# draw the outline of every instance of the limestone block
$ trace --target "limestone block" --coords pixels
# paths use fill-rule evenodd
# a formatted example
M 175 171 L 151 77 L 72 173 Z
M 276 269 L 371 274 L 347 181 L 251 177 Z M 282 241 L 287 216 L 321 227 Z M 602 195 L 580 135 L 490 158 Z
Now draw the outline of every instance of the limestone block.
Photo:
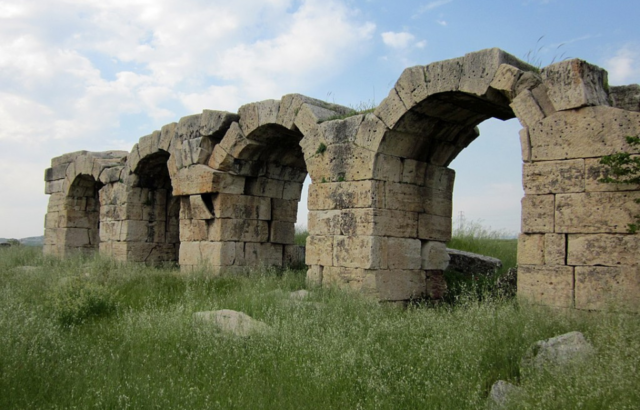
M 283 199 L 284 181 L 275 180 L 267 178 L 260 177 L 258 178 L 248 178 L 246 184 L 246 194 L 254 196 Z
M 418 238 L 428 240 L 432 240 L 446 242 L 451 239 L 451 217 L 440 216 L 427 214 L 419 214 L 418 227 Z
M 406 113 L 407 109 L 397 92 L 396 88 L 392 88 L 389 93 L 389 95 L 378 105 L 373 114 L 378 117 L 389 129 L 393 129 L 403 115 Z
M 621 110 L 616 108 L 598 106 L 596 107 L 587 107 L 572 111 L 558 112 L 531 126 L 529 130 L 532 150 L 532 160 L 540 161 L 579 158 L 600 157 L 622 151 L 636 153 L 634 149 L 627 143 L 625 137 L 629 135 L 640 135 L 640 113 Z
M 179 221 L 179 237 L 181 242 L 206 241 L 208 240 L 208 229 L 207 222 L 203 220 L 199 220 L 195 219 L 191 220 L 183 220 L 185 219 Z
M 301 183 L 289 181 L 284 181 L 282 197 L 285 200 L 291 200 L 298 201 L 301 199 L 301 195 L 303 187 L 303 184 Z
M 245 243 L 245 261 L 247 266 L 276 266 L 281 267 L 283 263 L 283 245 L 279 244 L 263 243 Z
M 351 143 L 355 142 L 358 131 L 365 117 L 364 115 L 354 115 L 347 118 L 339 120 L 325 121 L 318 125 L 318 131 L 322 134 L 327 145 Z
M 525 195 L 521 202 L 522 211 L 521 220 L 521 231 L 524 233 L 550 233 L 554 232 L 554 206 L 556 196 L 552 195 Z
M 295 245 L 284 245 L 283 265 L 290 267 L 300 267 L 305 264 L 305 246 Z
M 574 301 L 574 268 L 569 266 L 547 266 L 519 265 L 517 283 L 518 297 L 527 300 L 532 303 L 555 307 L 568 308 L 572 308 Z
M 62 193 L 66 191 L 66 180 L 64 179 L 60 179 L 62 180 L 57 180 L 45 182 L 45 194 L 51 194 Z
M 161 133 L 157 131 L 149 135 L 140 138 L 138 144 L 138 152 L 141 160 L 142 159 L 158 151 L 159 141 Z
M 246 264 L 245 249 L 244 251 L 245 245 L 241 242 L 232 242 L 228 241 L 222 242 L 199 242 L 200 246 L 200 250 L 204 264 L 211 266 L 243 266 Z
M 341 215 L 341 210 L 331 210 L 329 211 L 309 211 L 308 216 L 308 229 L 311 235 L 340 235 L 341 233 L 340 229 Z
M 126 220 L 122 222 L 119 241 L 144 242 L 153 242 L 153 230 L 149 228 L 153 226 L 151 222 L 147 221 L 133 220 Z
M 312 156 L 306 159 L 308 170 L 312 180 L 317 182 L 324 181 L 328 182 L 351 181 L 370 179 L 374 178 L 374 167 L 377 157 L 382 155 L 348 143 L 337 144 L 329 145 L 324 152 Z M 391 170 L 383 169 L 381 164 L 376 171 L 382 175 Z M 401 167 L 394 171 L 401 175 Z M 374 179 L 384 179 L 382 176 Z M 396 177 L 399 181 L 400 176 Z
M 531 162 L 531 144 L 528 127 L 525 127 L 519 131 L 519 135 L 521 144 L 521 151 L 523 162 Z
M 191 218 L 196 219 L 203 220 L 207 220 L 215 218 L 205 203 L 202 195 L 193 195 L 189 197 L 191 214 Z
M 172 140 L 177 137 L 177 123 L 174 122 L 163 126 L 161 129 L 160 137 L 158 143 L 158 148 L 163 151 L 170 152 L 170 154 L 174 154 L 168 149 L 171 145 Z
M 239 116 L 236 114 L 223 111 L 205 110 L 204 109 L 200 118 L 200 127 L 199 131 L 200 135 L 212 138 L 212 139 L 217 140 L 221 138 L 232 123 L 239 120 Z
M 398 157 L 379 153 L 375 155 L 374 159 L 373 176 L 372 174 L 373 179 L 394 182 L 401 182 L 403 177 L 403 163 L 402 159 Z M 357 170 L 351 173 L 353 180 L 362 179 L 365 177 L 369 178 L 366 172 L 362 175 Z
M 378 299 L 382 301 L 403 301 L 425 297 L 427 288 L 425 271 L 420 270 L 379 270 L 374 272 Z
M 275 221 L 297 222 L 298 200 L 288 200 L 272 198 L 271 201 L 271 219 Z
M 184 197 L 179 197 L 180 205 L 179 219 L 192 219 L 190 200 L 190 196 L 182 196 Z
M 605 70 L 578 59 L 573 59 L 556 63 L 546 67 L 542 70 L 541 74 L 544 84 L 549 88 L 549 96 L 556 110 L 568 110 L 588 106 L 608 105 L 608 98 L 606 89 L 608 86 L 607 73 Z
M 245 136 L 249 137 L 251 133 L 261 126 L 267 124 L 275 124 L 278 116 L 280 101 L 276 100 L 265 100 L 258 102 L 252 103 L 241 106 L 238 110 L 238 114 L 240 118 L 239 123 L 241 129 Z
M 323 106 L 324 102 L 299 94 L 289 94 L 282 97 L 276 121 L 279 124 L 290 130 L 294 130 L 294 122 L 301 108 L 305 104 L 309 104 L 317 106 Z
M 258 156 L 260 152 L 265 149 L 265 145 L 259 142 L 246 138 L 238 123 L 234 122 L 230 126 L 219 145 L 222 149 L 236 159 L 252 159 Z
M 402 183 L 416 185 L 421 186 L 425 185 L 426 170 L 428 165 L 427 163 L 410 159 L 404 159 L 403 164 Z
M 209 241 L 232 241 L 255 242 L 267 242 L 269 238 L 269 226 L 268 221 L 239 219 L 223 219 L 219 218 L 209 222 Z
M 545 265 L 567 265 L 567 237 L 563 234 L 545 234 L 545 242 L 544 261 Z
M 206 164 L 209 158 L 213 151 L 214 145 L 211 139 L 206 137 L 201 137 L 188 140 L 188 147 L 190 151 L 191 155 L 191 160 L 193 164 Z
M 424 66 L 414 66 L 405 69 L 398 80 L 395 85 L 396 92 L 407 108 L 411 108 L 423 100 L 428 96 L 427 91 L 427 86 L 425 68 Z
M 59 212 L 47 212 L 45 215 L 45 226 L 44 224 L 45 229 L 54 228 L 60 228 L 59 223 L 60 219 L 59 216 Z
M 526 195 L 532 194 L 536 195 L 552 193 L 575 193 L 584 192 L 585 188 L 585 160 L 581 159 L 576 160 L 554 161 L 548 161 L 529 163 L 523 164 L 523 184 Z
M 324 142 L 326 145 L 326 141 L 317 139 L 322 138 L 316 133 L 319 122 L 338 115 L 337 111 L 307 103 L 301 105 L 299 110 L 295 117 L 294 124 L 304 136 L 300 144 L 306 157 L 307 155 L 315 153 L 319 142 Z
M 385 186 L 384 182 L 368 180 L 368 181 L 339 182 L 335 183 L 313 183 L 309 186 L 308 199 L 308 210 L 315 210 L 349 209 L 354 208 L 384 208 L 385 204 Z
M 198 164 L 190 167 L 181 169 L 178 173 L 176 177 L 172 182 L 173 186 L 173 196 L 179 196 L 221 192 L 219 193 L 240 194 L 244 193 L 245 178 L 228 174 L 228 173 L 217 171 L 207 166 Z
M 69 153 L 56 157 L 52 158 L 51 163 L 51 167 L 55 167 L 62 164 L 68 164 L 73 162 L 78 156 L 85 155 L 89 153 L 88 151 L 78 151 Z
M 176 159 L 176 155 L 171 155 L 167 161 L 167 167 L 170 178 L 172 181 L 177 178 L 177 176 L 179 169 Z
M 223 171 L 230 171 L 233 169 L 235 160 L 233 156 L 232 156 L 219 145 L 219 144 L 215 146 L 207 164 L 210 167 L 216 170 Z
M 64 163 L 54 167 L 45 169 L 45 181 L 48 182 L 65 178 L 68 164 Z
M 317 265 L 310 265 L 307 271 L 306 280 L 307 286 L 314 287 L 323 286 L 323 266 Z
M 333 250 L 334 236 L 319 236 L 311 235 L 307 237 L 305 259 L 307 264 L 312 265 L 333 266 Z
M 423 241 L 421 244 L 421 269 L 426 270 L 445 270 L 449 264 L 450 258 L 445 243 L 436 241 Z
M 385 148 L 381 147 L 381 143 L 385 137 L 385 133 L 389 131 L 385 123 L 372 113 L 367 113 L 363 118 L 359 125 L 357 132 L 354 138 L 354 143 L 358 146 L 374 152 L 385 152 Z
M 246 219 L 270 220 L 272 211 L 271 200 L 269 198 L 244 195 L 239 195 L 219 194 L 214 196 L 213 201 L 213 206 L 216 219 L 217 218 Z
M 99 175 L 99 181 L 103 184 L 107 184 L 119 181 L 121 177 L 121 172 L 123 168 L 119 166 L 115 167 L 106 168 L 101 171 Z
M 455 176 L 455 171 L 451 169 L 444 167 L 432 165 L 429 165 L 426 172 L 425 185 L 433 191 L 431 192 L 438 192 L 447 193 L 447 196 L 451 196 L 453 191 Z
M 514 66 L 507 64 L 501 64 L 498 69 L 490 85 L 490 87 L 500 92 L 509 100 L 513 100 L 516 95 L 516 85 L 523 72 Z
M 104 242 L 109 241 L 119 241 L 121 236 L 122 221 L 102 221 L 100 224 L 100 240 Z
M 47 207 L 47 212 L 56 212 L 60 211 L 64 209 L 75 209 L 75 201 L 81 201 L 84 203 L 80 209 L 85 209 L 86 199 L 84 198 L 68 198 L 65 194 L 61 193 L 54 193 L 49 196 Z M 73 204 L 68 202 L 73 201 Z
M 635 111 L 640 112 L 640 84 L 629 84 L 631 85 L 619 86 L 612 86 L 609 90 L 609 96 L 610 106 L 630 111 Z
M 388 269 L 421 269 L 422 262 L 421 253 L 421 242 L 419 239 L 403 238 L 395 238 L 391 237 L 387 239 L 387 248 L 388 252 L 387 257 Z
M 518 246 L 517 251 L 518 265 L 544 265 L 545 261 L 545 235 L 541 234 L 520 234 L 518 238 Z
M 546 116 L 544 112 L 537 102 L 533 94 L 530 90 L 525 90 L 513 99 L 510 105 L 522 125 L 526 127 L 535 125 L 538 122 L 543 120 Z
M 194 114 L 196 115 L 191 115 L 180 118 L 176 130 L 177 136 L 181 141 L 185 141 L 194 138 L 200 137 L 200 132 L 201 114 Z
M 560 194 L 556 196 L 555 231 L 559 233 L 627 233 L 628 225 L 635 222 L 634 216 L 640 214 L 640 205 L 634 201 L 640 198 L 640 191 L 623 191 L 621 192 L 598 192 L 578 194 Z
M 432 63 L 425 67 L 426 95 L 432 95 L 438 93 L 444 92 L 459 91 L 460 83 L 462 77 L 464 62 L 464 57 L 461 57 Z M 421 93 L 413 98 L 418 97 Z
M 388 251 L 387 248 L 387 241 L 385 237 L 371 236 L 359 236 L 355 237 L 343 236 L 334 236 L 333 255 L 333 266 L 372 269 L 384 269 L 388 267 L 387 258 Z M 311 260 L 307 263 L 315 264 Z
M 586 178 L 585 189 L 588 192 L 609 191 L 628 191 L 632 190 L 635 191 L 640 190 L 640 184 L 628 184 L 606 183 L 599 182 L 600 179 L 606 177 L 608 173 L 604 166 L 600 162 L 601 158 L 585 158 L 585 180 Z M 635 155 L 631 157 L 639 157 Z
M 640 264 L 640 255 L 637 250 L 640 249 L 640 238 L 638 235 L 618 234 L 573 234 L 568 236 L 568 241 L 567 264 L 572 265 L 602 265 L 607 266 L 630 265 L 636 265 Z
M 587 267 L 575 267 L 575 307 L 578 309 L 619 311 L 635 313 L 640 313 L 640 274 L 638 266 L 623 266 L 611 267 L 589 266 Z
M 294 223 L 290 222 L 278 221 L 272 221 L 270 224 L 270 231 L 269 242 L 273 243 L 286 244 L 290 245 L 295 243 L 295 227 Z
M 354 291 L 360 291 L 366 294 L 374 295 L 377 294 L 375 286 L 375 273 L 359 268 L 334 267 L 328 266 L 324 266 L 322 269 L 322 286 L 334 286 L 343 289 L 348 289 Z
M 272 179 L 301 183 L 303 183 L 306 178 L 307 174 L 306 170 L 298 168 L 287 166 L 279 162 L 269 162 L 266 167 L 265 177 Z
M 548 88 L 543 84 L 541 84 L 530 90 L 538 105 L 541 109 L 546 117 L 550 116 L 556 112 L 556 110 L 551 101 L 548 95 Z
M 98 223 L 97 215 L 93 212 L 70 210 L 63 210 L 58 213 L 58 223 L 56 227 L 65 228 L 74 228 L 97 229 Z
M 525 71 L 533 71 L 533 67 L 521 61 L 515 57 L 497 48 L 492 48 L 466 54 L 463 61 L 463 74 L 460 80 L 459 90 L 463 92 L 474 94 L 480 96 L 487 94 L 489 87 L 496 75 L 501 64 L 508 64 Z
M 181 241 L 179 248 L 179 265 L 199 265 L 202 261 L 202 254 L 200 248 L 200 242 L 194 241 Z
M 63 240 L 57 243 L 60 244 L 64 243 L 65 246 L 70 247 L 77 247 L 90 246 L 91 244 L 89 233 L 89 229 L 79 228 L 62 228 L 57 231 L 61 236 Z
M 367 208 L 361 209 L 350 209 L 342 210 L 340 224 L 340 228 L 342 235 L 349 236 L 386 236 L 406 238 L 414 238 L 417 236 L 418 224 L 418 214 L 414 212 L 399 211 L 383 209 Z
M 141 159 L 141 157 L 139 153 L 138 144 L 135 144 L 132 148 L 127 160 L 127 167 L 128 167 L 130 171 L 135 173 L 138 169 L 139 163 Z

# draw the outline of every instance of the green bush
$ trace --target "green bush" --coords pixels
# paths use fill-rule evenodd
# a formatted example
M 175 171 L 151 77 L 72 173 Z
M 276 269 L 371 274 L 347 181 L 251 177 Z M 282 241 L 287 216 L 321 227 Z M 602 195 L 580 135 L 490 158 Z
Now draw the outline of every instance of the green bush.
M 55 289 L 52 298 L 52 310 L 55 318 L 60 325 L 67 327 L 81 324 L 90 319 L 108 316 L 116 311 L 116 304 L 115 299 L 108 289 L 101 285 L 89 280 L 78 277 L 62 278 L 62 283 Z

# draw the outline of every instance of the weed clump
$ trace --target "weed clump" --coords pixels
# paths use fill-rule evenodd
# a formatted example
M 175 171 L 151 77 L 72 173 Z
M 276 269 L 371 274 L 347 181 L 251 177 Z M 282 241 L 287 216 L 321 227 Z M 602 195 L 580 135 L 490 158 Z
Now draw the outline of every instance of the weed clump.
M 70 327 L 75 325 L 79 325 L 93 318 L 106 317 L 116 312 L 116 303 L 114 297 L 107 288 L 97 283 L 78 277 L 70 277 L 68 278 L 63 278 L 62 283 L 54 290 L 52 298 L 52 310 L 56 321 L 63 327 Z

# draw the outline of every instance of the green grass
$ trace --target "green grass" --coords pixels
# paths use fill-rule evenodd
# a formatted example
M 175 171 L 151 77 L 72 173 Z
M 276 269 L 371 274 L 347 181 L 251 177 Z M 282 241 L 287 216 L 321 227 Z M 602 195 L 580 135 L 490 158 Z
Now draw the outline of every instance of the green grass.
M 37 248 L 0 249 L 0 409 L 352 409 L 476 409 L 485 407 L 487 391 L 497 378 L 519 383 L 531 393 L 527 401 L 516 403 L 513 408 L 540 409 L 572 408 L 591 409 L 632 409 L 640 403 L 640 323 L 637 317 L 617 315 L 593 315 L 547 310 L 521 304 L 514 300 L 459 298 L 457 304 L 432 307 L 413 305 L 406 310 L 381 304 L 351 293 L 330 289 L 314 289 L 311 301 L 323 304 L 287 303 L 284 292 L 304 288 L 304 271 L 257 270 L 246 275 L 211 277 L 203 271 L 187 276 L 172 268 L 157 268 L 134 264 L 120 264 L 100 258 L 72 258 L 62 261 L 42 256 Z M 564 372 L 519 381 L 518 361 L 531 342 L 573 330 L 581 330 L 599 351 L 587 369 L 571 368 Z M 214 329 L 193 325 L 192 312 L 222 308 L 240 310 L 271 325 L 274 333 L 243 339 L 223 336 Z M 72 322 L 61 319 L 67 291 L 79 288 L 98 296 L 77 301 L 80 306 L 106 305 L 90 314 L 77 314 Z M 18 268 L 25 265 L 36 266 L 36 271 Z

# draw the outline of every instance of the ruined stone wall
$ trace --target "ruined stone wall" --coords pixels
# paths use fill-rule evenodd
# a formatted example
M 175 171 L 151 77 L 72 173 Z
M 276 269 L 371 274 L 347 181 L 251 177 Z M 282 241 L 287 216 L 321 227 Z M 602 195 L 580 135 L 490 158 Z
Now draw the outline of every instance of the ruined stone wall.
M 245 105 L 235 114 L 208 110 L 173 123 L 141 139 L 129 154 L 75 153 L 56 158 L 47 172 L 47 193 L 52 193 L 47 218 L 45 252 L 63 256 L 73 249 L 88 250 L 99 248 L 101 253 L 126 261 L 177 261 L 185 271 L 204 266 L 212 272 L 236 271 L 260 264 L 282 266 L 292 260 L 298 249 L 292 244 L 298 204 L 305 176 L 311 176 L 306 261 L 310 283 L 348 287 L 390 302 L 423 297 L 440 298 L 445 288 L 443 273 L 449 260 L 444 246 L 451 236 L 452 196 L 455 172 L 447 166 L 478 134 L 477 125 L 488 118 L 520 119 L 523 168 L 522 234 L 519 239 L 519 296 L 544 305 L 601 310 L 611 303 L 623 310 L 638 310 L 640 294 L 636 235 L 627 234 L 626 226 L 640 210 L 634 199 L 640 197 L 638 187 L 601 184 L 600 157 L 629 148 L 624 135 L 640 135 L 640 94 L 637 86 L 607 88 L 606 72 L 581 60 L 570 60 L 539 70 L 500 50 L 492 49 L 469 54 L 464 57 L 406 69 L 386 99 L 371 113 L 352 115 L 349 109 L 296 94 Z

